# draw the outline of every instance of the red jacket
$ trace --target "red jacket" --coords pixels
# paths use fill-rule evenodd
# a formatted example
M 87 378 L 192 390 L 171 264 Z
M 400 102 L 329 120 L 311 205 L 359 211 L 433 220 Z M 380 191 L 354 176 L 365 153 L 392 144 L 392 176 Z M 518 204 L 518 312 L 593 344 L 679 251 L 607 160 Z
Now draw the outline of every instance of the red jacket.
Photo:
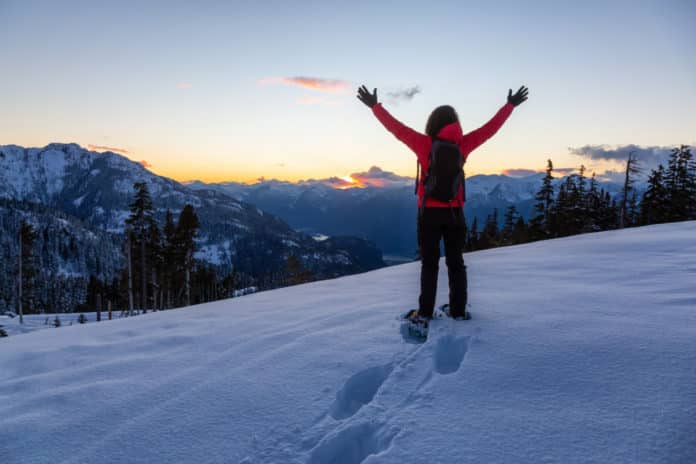
M 442 128 L 438 134 L 438 138 L 456 142 L 459 146 L 465 161 L 470 153 L 496 133 L 511 114 L 514 107 L 508 102 L 483 126 L 467 134 L 463 134 L 459 122 L 452 123 Z M 428 135 L 422 134 L 401 123 L 378 103 L 372 107 L 373 113 L 384 126 L 388 130 L 399 140 L 405 144 L 416 154 L 421 167 L 421 173 L 427 173 L 429 162 L 429 156 L 432 140 Z M 431 198 L 427 198 L 425 207 L 450 207 L 448 203 L 441 202 Z M 421 207 L 423 196 L 423 174 L 418 185 L 418 206 Z M 461 188 L 453 206 L 463 207 L 464 203 Z

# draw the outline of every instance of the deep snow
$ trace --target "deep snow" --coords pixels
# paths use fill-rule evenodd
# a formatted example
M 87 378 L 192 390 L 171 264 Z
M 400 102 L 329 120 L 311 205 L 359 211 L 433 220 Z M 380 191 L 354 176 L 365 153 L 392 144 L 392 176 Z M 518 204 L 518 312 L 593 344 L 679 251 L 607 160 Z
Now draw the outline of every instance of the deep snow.
M 592 234 L 465 254 L 470 276 L 471 322 L 435 321 L 425 345 L 406 343 L 399 334 L 398 313 L 413 306 L 417 298 L 418 262 L 184 309 L 106 322 L 44 330 L 0 339 L 0 460 L 5 463 L 134 463 L 173 462 L 218 463 L 479 463 L 696 462 L 696 221 Z M 439 303 L 446 299 L 446 272 L 441 262 Z

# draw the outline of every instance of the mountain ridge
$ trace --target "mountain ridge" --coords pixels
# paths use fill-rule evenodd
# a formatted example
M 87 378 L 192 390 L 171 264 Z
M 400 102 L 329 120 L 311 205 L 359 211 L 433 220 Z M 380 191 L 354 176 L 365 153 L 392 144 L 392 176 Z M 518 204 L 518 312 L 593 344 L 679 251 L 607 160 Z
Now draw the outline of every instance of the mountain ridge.
M 15 145 L 0 146 L 0 198 L 17 201 L 19 205 L 35 203 L 59 211 L 86 223 L 91 227 L 122 236 L 125 220 L 128 216 L 135 182 L 144 182 L 148 185 L 155 209 L 155 217 L 162 225 L 167 209 L 176 214 L 187 204 L 194 205 L 201 224 L 196 257 L 217 268 L 222 275 L 235 271 L 257 276 L 281 272 L 289 255 L 296 255 L 317 279 L 374 269 L 384 265 L 380 251 L 371 242 L 358 238 L 334 237 L 321 241 L 314 240 L 311 236 L 294 230 L 279 218 L 251 204 L 237 200 L 225 193 L 209 189 L 193 190 L 176 181 L 153 173 L 140 164 L 117 153 L 91 151 L 74 144 L 53 143 L 41 148 L 25 148 Z M 12 217 L 6 223 L 6 236 L 15 237 L 21 217 L 31 218 L 31 211 L 16 206 L 6 212 Z M 12 241 L 6 241 L 0 253 L 13 262 L 17 250 Z M 13 295 L 0 295 L 0 300 L 12 301 Z M 45 243 L 40 239 L 36 246 L 40 250 Z M 41 220 L 29 221 L 41 227 Z M 0 288 L 10 289 L 9 281 Z M 107 279 L 115 278 L 110 272 Z

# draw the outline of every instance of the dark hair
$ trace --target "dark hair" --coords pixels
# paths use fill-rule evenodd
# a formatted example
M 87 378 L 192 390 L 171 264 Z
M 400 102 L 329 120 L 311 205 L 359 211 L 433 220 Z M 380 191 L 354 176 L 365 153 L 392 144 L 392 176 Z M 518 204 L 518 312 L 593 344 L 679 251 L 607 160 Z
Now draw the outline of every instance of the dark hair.
M 452 123 L 459 121 L 457 111 L 451 106 L 445 104 L 434 109 L 427 121 L 425 131 L 428 136 L 435 138 L 442 128 Z

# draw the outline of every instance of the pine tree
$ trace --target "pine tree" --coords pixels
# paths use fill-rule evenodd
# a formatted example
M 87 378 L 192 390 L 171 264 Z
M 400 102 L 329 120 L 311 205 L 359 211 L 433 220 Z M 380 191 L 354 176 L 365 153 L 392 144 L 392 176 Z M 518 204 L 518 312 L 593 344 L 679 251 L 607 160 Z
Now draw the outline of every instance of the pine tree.
M 183 265 L 183 269 L 185 274 L 185 282 L 184 286 L 186 306 L 191 305 L 191 281 L 190 277 L 194 262 L 193 256 L 196 248 L 195 243 L 195 238 L 200 225 L 198 218 L 192 205 L 186 203 L 179 217 L 176 232 L 176 245 L 178 258 Z
M 133 240 L 131 254 L 132 259 L 135 255 L 132 250 L 139 249 L 140 269 L 140 292 L 141 310 L 147 311 L 148 278 L 147 267 L 147 257 L 151 232 L 156 226 L 153 215 L 153 206 L 149 191 L 146 183 L 142 182 L 134 182 L 135 198 L 130 207 L 131 214 L 126 221 L 127 227 Z
M 23 220 L 20 226 L 19 239 L 20 250 L 19 263 L 19 296 L 18 300 L 20 317 L 20 323 L 23 323 L 23 315 L 34 312 L 34 296 L 35 278 L 38 272 L 34 247 L 34 244 L 37 238 L 37 234 L 33 226 Z
M 478 226 L 478 222 L 477 217 L 474 217 L 467 241 L 468 243 L 468 249 L 472 251 L 479 249 L 479 241 Z
M 630 152 L 626 164 L 624 185 L 622 189 L 618 223 L 619 228 L 623 228 L 625 226 L 628 219 L 628 204 L 629 192 L 634 190 L 633 186 L 634 180 L 632 176 L 639 173 L 638 162 L 633 152 Z
M 593 173 L 590 182 L 585 201 L 585 217 L 583 223 L 583 232 L 592 232 L 600 230 L 599 221 L 601 202 L 601 198 L 598 189 L 598 185 L 594 171 Z
M 497 219 L 498 211 L 496 207 L 493 212 L 487 216 L 484 228 L 479 237 L 478 244 L 478 249 L 485 249 L 497 246 L 499 244 L 498 235 L 498 223 Z
M 554 188 L 552 182 L 554 178 L 552 177 L 553 167 L 552 161 L 549 159 L 547 163 L 546 174 L 542 181 L 542 185 L 535 197 L 535 210 L 537 214 L 532 219 L 530 225 L 532 235 L 534 239 L 541 239 L 549 236 L 551 232 L 551 212 L 553 204 L 553 200 Z
M 515 244 L 526 243 L 528 240 L 528 228 L 523 218 L 524 217 L 519 216 L 515 224 L 512 237 L 512 243 Z
M 627 209 L 627 213 L 625 225 L 626 227 L 630 227 L 635 226 L 639 223 L 639 219 L 640 215 L 636 189 L 632 189 L 631 197 L 628 202 Z
M 178 272 L 179 261 L 177 259 L 176 228 L 171 211 L 167 210 L 165 218 L 165 222 L 163 232 L 164 234 L 162 248 L 163 274 L 162 278 L 164 283 L 164 299 L 166 308 L 172 308 L 172 296 L 174 279 Z
M 645 225 L 665 222 L 667 220 L 668 200 L 668 193 L 665 187 L 664 182 L 665 171 L 663 165 L 660 164 L 657 169 L 652 171 L 648 179 L 648 186 L 641 203 L 640 222 Z
M 161 294 L 161 287 L 159 281 L 164 262 L 164 260 L 161 233 L 155 221 L 152 221 L 148 230 L 148 250 L 147 259 L 150 264 L 150 277 L 152 289 L 151 293 L 152 297 L 152 307 L 154 311 L 158 308 L 158 299 Z
M 696 207 L 694 203 L 696 200 L 696 169 L 690 149 L 688 146 L 683 145 L 678 148 L 673 149 L 668 162 L 668 166 L 664 174 L 665 178 L 664 186 L 667 192 L 668 204 L 669 206 L 666 215 L 667 221 L 679 221 L 696 218 Z
M 514 205 L 510 205 L 506 210 L 504 217 L 504 223 L 503 228 L 501 233 L 502 237 L 502 243 L 508 245 L 513 243 L 513 238 L 515 231 L 516 226 L 519 215 Z

